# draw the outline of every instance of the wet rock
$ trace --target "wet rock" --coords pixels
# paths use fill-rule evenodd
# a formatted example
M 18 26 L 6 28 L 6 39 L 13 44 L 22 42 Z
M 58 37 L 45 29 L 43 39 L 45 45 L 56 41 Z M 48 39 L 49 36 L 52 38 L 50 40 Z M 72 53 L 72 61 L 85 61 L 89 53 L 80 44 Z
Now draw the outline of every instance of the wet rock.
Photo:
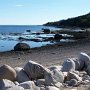
M 54 39 L 59 40 L 57 39 L 62 39 L 62 35 L 58 34 L 55 34 Z
M 15 45 L 14 49 L 15 51 L 19 51 L 30 50 L 30 46 L 28 44 L 24 43 L 19 43 Z
M 39 90 L 39 88 L 35 85 L 33 81 L 27 81 L 22 83 L 21 83 L 17 86 L 20 86 L 24 88 L 25 89 L 35 90 Z
M 62 72 L 66 72 L 75 71 L 75 64 L 73 60 L 71 59 L 67 59 L 67 61 L 66 59 L 62 65 Z
M 11 87 L 15 86 L 15 84 L 11 81 L 6 79 L 2 79 L 0 82 L 0 90 L 4 90 Z
M 4 65 L 0 67 L 0 80 L 5 79 L 7 79 L 13 81 L 16 79 L 16 71 L 11 67 L 7 65 Z
M 31 80 L 29 78 L 23 69 L 24 68 L 18 67 L 15 68 L 15 69 L 17 73 L 16 80 L 20 83 L 27 81 Z
M 78 58 L 80 63 L 80 69 L 82 70 L 87 68 L 90 64 L 90 57 L 85 53 L 81 52 Z
M 40 79 L 44 78 L 45 72 L 46 72 L 46 68 L 39 64 L 33 61 L 29 61 L 24 67 L 24 71 L 26 72 L 30 79 L 36 79 L 36 78 Z

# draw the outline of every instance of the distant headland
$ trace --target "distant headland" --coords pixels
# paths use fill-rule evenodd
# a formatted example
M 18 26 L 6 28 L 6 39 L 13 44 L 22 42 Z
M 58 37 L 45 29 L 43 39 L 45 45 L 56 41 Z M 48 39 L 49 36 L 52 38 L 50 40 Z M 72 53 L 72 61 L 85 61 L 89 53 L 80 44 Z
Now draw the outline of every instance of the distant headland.
M 67 27 L 65 28 L 71 27 L 75 27 L 86 28 L 90 28 L 90 13 L 80 16 L 66 19 L 67 20 L 62 20 L 53 22 L 49 22 L 43 25 L 49 26 L 62 27 Z

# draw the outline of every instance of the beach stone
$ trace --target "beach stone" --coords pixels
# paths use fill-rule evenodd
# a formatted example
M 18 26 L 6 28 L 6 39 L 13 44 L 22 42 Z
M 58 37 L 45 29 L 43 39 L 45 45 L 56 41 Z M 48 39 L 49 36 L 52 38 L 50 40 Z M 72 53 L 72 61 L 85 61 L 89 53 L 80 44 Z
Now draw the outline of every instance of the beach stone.
M 90 81 L 90 76 L 88 75 L 84 75 L 82 79 L 83 81 L 88 80 Z
M 63 83 L 64 79 L 64 75 L 60 70 L 59 72 L 56 68 L 54 71 L 53 69 L 53 78 L 58 82 Z
M 45 85 L 48 86 L 54 86 L 59 87 L 63 84 L 60 84 L 64 81 L 64 77 L 62 76 L 63 74 L 56 71 L 52 72 L 53 71 L 48 71 L 45 75 Z
M 13 87 L 6 89 L 3 90 L 24 90 L 24 88 L 20 86 L 14 86 Z
M 69 58 L 67 59 L 66 59 L 62 65 L 62 70 L 60 71 L 65 72 L 75 71 L 75 64 L 73 60 Z
M 15 84 L 11 81 L 6 79 L 2 79 L 0 82 L 0 90 L 4 90 L 11 87 L 15 86 Z
M 0 69 L 0 80 L 5 79 L 12 80 L 10 81 L 15 81 L 16 77 L 16 71 L 11 67 L 5 64 L 6 65 L 1 66 Z
M 76 79 L 71 79 L 68 85 L 71 86 L 75 86 L 73 87 L 77 86 L 78 82 Z
M 86 71 L 89 76 L 90 74 L 90 64 L 85 71 Z
M 90 64 L 90 56 L 89 56 L 85 53 L 81 52 L 78 58 L 80 63 L 80 69 L 82 70 L 87 68 Z
M 58 66 L 55 65 L 51 66 L 48 68 L 51 72 L 52 71 L 56 69 L 59 71 L 61 71 L 62 66 Z
M 30 80 L 26 73 L 23 69 L 24 68 L 18 67 L 16 67 L 15 70 L 17 74 L 16 79 L 19 83 L 26 82 L 24 81 L 29 81 Z
M 82 78 L 78 76 L 78 75 L 73 72 L 68 72 L 67 79 L 69 81 L 72 79 L 76 79 L 77 81 L 81 81 L 82 79 Z
M 39 86 L 45 85 L 45 79 L 39 79 L 36 81 L 36 85 Z
M 40 90 L 45 90 L 45 87 L 40 87 Z
M 54 86 L 48 86 L 44 89 L 47 90 L 60 90 L 60 89 Z
M 15 51 L 19 51 L 30 50 L 30 46 L 28 44 L 24 43 L 19 43 L 15 45 L 14 49 Z
M 74 58 L 72 60 L 74 61 L 75 65 L 75 70 L 80 70 L 80 63 L 78 59 Z
M 32 81 L 28 81 L 21 83 L 17 86 L 20 86 L 24 88 L 25 89 L 35 90 L 39 90 L 40 88 L 36 86 L 34 82 Z
M 38 78 L 39 79 L 43 79 L 46 71 L 46 68 L 39 64 L 33 61 L 29 61 L 24 67 L 24 71 L 26 72 L 30 79 L 34 79 Z

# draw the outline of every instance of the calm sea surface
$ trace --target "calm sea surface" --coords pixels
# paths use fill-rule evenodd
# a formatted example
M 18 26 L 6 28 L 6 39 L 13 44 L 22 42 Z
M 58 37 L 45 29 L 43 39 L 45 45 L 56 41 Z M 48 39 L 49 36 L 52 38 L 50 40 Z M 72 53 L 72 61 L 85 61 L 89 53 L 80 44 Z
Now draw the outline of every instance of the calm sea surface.
M 32 32 L 35 31 L 37 32 L 42 30 L 42 28 L 47 28 L 51 30 L 56 30 L 60 28 L 49 27 L 40 25 L 0 25 L 0 52 L 8 51 L 13 50 L 15 45 L 20 42 L 22 42 L 20 41 L 15 39 L 16 37 L 17 36 L 12 37 L 14 36 L 7 36 L 8 34 L 13 33 L 23 33 L 27 30 L 31 30 Z M 49 41 L 45 42 L 40 42 L 28 41 L 21 41 L 23 42 L 29 44 L 31 48 L 44 46 L 48 44 L 53 44 Z
M 53 30 L 59 29 L 60 28 L 51 27 L 40 25 L 0 25 L 0 33 L 21 33 L 27 30 L 36 31 L 41 31 L 43 27 L 44 28 L 47 28 Z

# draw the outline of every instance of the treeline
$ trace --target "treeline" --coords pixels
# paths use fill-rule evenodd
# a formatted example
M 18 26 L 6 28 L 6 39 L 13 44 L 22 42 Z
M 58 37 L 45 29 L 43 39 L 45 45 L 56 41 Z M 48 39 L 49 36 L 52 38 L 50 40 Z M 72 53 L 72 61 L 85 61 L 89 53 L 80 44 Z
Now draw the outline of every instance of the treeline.
M 90 27 L 90 13 L 88 13 L 88 14 L 76 17 L 72 18 L 68 18 L 67 20 L 62 20 L 54 22 L 49 22 L 43 25 L 51 26 L 62 27 L 77 27 L 86 28 Z

